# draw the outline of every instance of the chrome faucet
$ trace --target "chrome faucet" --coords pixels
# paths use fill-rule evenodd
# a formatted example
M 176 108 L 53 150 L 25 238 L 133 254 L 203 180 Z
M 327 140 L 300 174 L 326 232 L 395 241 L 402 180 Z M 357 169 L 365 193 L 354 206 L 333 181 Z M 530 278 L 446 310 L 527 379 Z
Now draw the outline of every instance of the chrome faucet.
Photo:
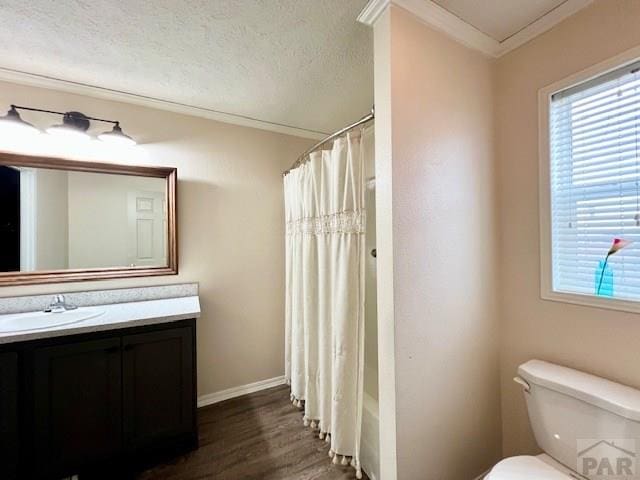
M 54 296 L 52 301 L 44 311 L 48 313 L 61 313 L 70 310 L 74 310 L 78 308 L 76 305 L 66 303 L 65 297 L 60 294 Z

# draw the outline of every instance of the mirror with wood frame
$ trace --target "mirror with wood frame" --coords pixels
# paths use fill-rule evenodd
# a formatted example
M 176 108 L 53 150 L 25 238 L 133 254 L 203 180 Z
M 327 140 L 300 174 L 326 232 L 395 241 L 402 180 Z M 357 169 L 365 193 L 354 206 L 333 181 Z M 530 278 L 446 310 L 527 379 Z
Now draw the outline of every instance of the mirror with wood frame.
M 176 203 L 177 173 L 175 168 L 132 166 L 0 153 L 0 286 L 178 274 Z

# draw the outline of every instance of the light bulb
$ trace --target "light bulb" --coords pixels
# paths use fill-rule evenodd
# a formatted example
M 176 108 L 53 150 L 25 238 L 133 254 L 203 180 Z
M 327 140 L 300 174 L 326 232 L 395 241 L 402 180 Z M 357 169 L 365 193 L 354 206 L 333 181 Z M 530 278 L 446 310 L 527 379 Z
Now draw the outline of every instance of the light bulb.
M 41 132 L 35 127 L 21 118 L 15 106 L 12 105 L 10 109 L 4 117 L 0 117 L 0 131 L 6 135 L 18 135 L 22 136 L 26 134 L 38 134 Z
M 62 125 L 57 125 L 47 128 L 47 133 L 53 136 L 78 140 L 86 141 L 90 139 L 89 135 L 85 132 L 76 128 L 66 126 Z
M 121 146 L 131 146 L 136 145 L 136 141 L 132 138 L 124 133 L 118 123 L 116 123 L 111 131 L 102 133 L 97 137 L 102 141 L 116 145 Z

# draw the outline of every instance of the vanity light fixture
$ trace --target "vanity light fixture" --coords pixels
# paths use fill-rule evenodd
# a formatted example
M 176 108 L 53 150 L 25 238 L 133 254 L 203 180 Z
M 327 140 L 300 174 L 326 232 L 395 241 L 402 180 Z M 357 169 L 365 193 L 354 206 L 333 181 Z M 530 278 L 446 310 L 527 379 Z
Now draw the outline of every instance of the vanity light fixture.
M 63 114 L 63 123 L 58 125 L 51 126 L 46 130 L 49 134 L 62 137 L 73 137 L 84 140 L 90 139 L 87 133 L 90 126 L 90 119 L 80 112 L 67 112 Z
M 119 145 L 129 146 L 136 145 L 136 142 L 129 136 L 124 133 L 121 128 L 117 121 L 112 130 L 98 135 L 98 138 L 102 141 Z
M 15 106 L 11 104 L 11 107 L 5 116 L 0 117 L 0 131 L 7 133 L 30 133 L 35 134 L 39 133 L 39 130 L 31 124 L 21 118 Z
M 22 110 L 38 112 L 62 116 L 62 124 L 54 125 L 46 129 L 47 133 L 57 136 L 65 136 L 74 137 L 80 139 L 90 139 L 88 132 L 92 121 L 98 122 L 109 123 L 114 125 L 112 130 L 101 133 L 97 136 L 101 141 L 128 146 L 136 144 L 135 140 L 123 132 L 119 121 L 90 117 L 80 112 L 73 111 L 67 112 L 61 112 L 30 107 L 11 105 L 10 109 L 4 117 L 0 117 L 0 129 L 9 128 L 20 128 L 34 132 L 40 132 L 37 128 L 22 119 L 17 110 Z

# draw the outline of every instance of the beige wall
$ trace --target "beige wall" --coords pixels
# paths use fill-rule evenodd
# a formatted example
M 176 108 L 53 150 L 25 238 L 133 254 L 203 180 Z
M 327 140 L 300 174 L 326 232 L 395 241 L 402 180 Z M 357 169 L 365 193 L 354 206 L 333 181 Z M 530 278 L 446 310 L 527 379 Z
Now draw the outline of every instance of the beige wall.
M 640 388 L 640 370 L 638 366 L 638 348 L 640 336 L 640 319 L 637 315 L 540 300 L 538 202 L 538 118 L 537 95 L 539 89 L 640 44 L 640 3 L 636 0 L 600 0 L 531 42 L 498 60 L 496 66 L 496 119 L 498 147 L 501 233 L 501 360 L 504 455 L 537 451 L 528 422 L 525 405 L 520 389 L 512 380 L 518 364 L 532 358 L 538 358 L 580 369 Z
M 397 479 L 471 479 L 481 474 L 500 457 L 500 417 L 496 257 L 497 224 L 495 219 L 492 62 L 433 30 L 402 9 L 390 7 L 389 63 L 390 67 L 390 132 L 377 128 L 376 135 L 390 135 L 391 148 L 390 159 L 376 158 L 383 166 L 390 161 L 391 172 L 378 168 L 378 183 L 391 182 L 390 202 L 392 225 L 378 223 L 379 253 L 383 256 L 391 255 L 393 268 L 393 314 L 395 326 L 395 387 L 397 446 Z M 389 205 L 378 204 L 378 215 L 389 214 Z M 376 82 L 376 102 L 384 97 Z M 376 43 L 376 62 L 385 61 L 379 55 Z M 382 244 L 380 239 L 392 238 L 394 242 Z M 386 32 L 376 26 L 375 34 Z M 380 232 L 390 226 L 391 232 Z
M 180 275 L 168 277 L 68 284 L 0 288 L 0 296 L 7 296 L 199 281 L 203 314 L 198 323 L 198 370 L 200 395 L 281 375 L 284 371 L 284 251 L 283 202 L 281 172 L 314 141 L 305 139 L 119 103 L 0 82 L 0 105 L 18 104 L 63 111 L 78 110 L 92 116 L 120 119 L 125 131 L 139 140 L 142 144 L 130 152 L 110 150 L 99 144 L 71 150 L 59 145 L 59 151 L 80 158 L 146 165 L 176 166 L 179 170 L 178 208 Z M 25 115 L 25 119 L 52 124 L 57 118 Z

